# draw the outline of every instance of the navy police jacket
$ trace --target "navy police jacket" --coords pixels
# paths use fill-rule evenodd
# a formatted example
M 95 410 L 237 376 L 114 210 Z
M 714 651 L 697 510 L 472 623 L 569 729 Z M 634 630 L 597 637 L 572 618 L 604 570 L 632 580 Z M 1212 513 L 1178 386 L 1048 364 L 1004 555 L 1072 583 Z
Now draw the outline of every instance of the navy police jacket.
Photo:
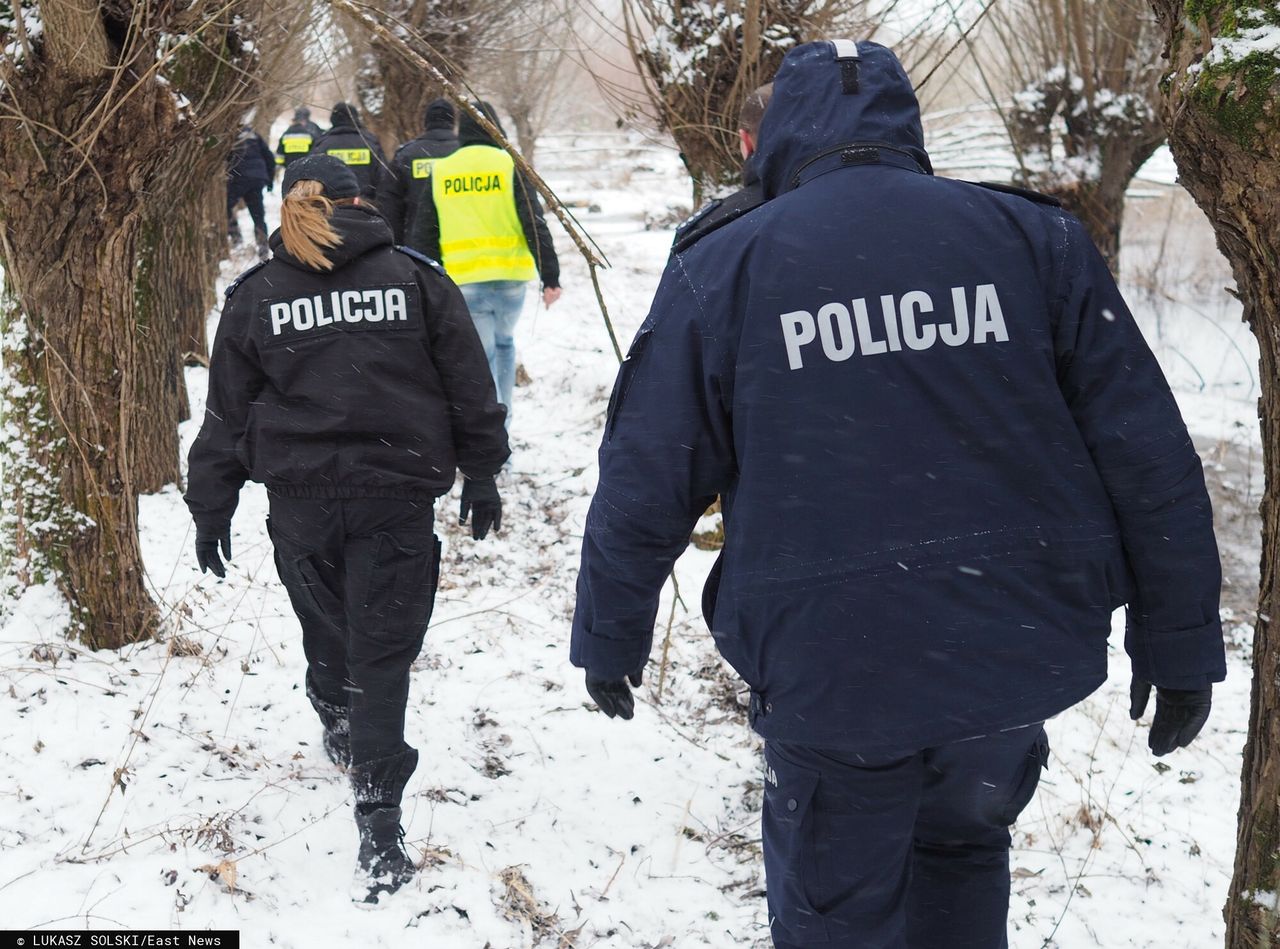
M 673 256 L 615 384 L 599 458 L 599 484 L 587 516 L 570 659 L 599 676 L 617 677 L 641 669 L 649 655 L 659 592 L 698 517 L 721 494 L 727 540 L 704 598 L 704 612 L 720 651 L 752 689 L 752 724 L 765 738 L 859 749 L 919 749 L 1042 720 L 1076 703 L 1105 681 L 1111 611 L 1128 604 L 1126 645 L 1135 674 L 1163 687 L 1200 688 L 1226 675 L 1219 615 L 1220 567 L 1201 466 L 1164 377 L 1091 240 L 1075 218 L 1051 204 L 931 175 L 912 85 L 891 52 L 875 44 L 818 42 L 793 49 L 777 74 L 757 157 L 768 202 Z
M 270 237 L 274 258 L 246 273 L 228 291 L 212 351 L 205 419 L 190 452 L 186 502 L 197 524 L 217 530 L 230 523 L 243 482 L 252 478 L 283 497 L 382 498 L 430 502 L 452 488 L 457 466 L 470 478 L 492 478 L 509 455 L 503 406 L 498 402 L 484 352 L 459 290 L 435 262 L 393 246 L 389 226 L 367 206 L 337 206 L 330 221 L 343 242 L 326 253 L 334 269 L 318 271 L 289 254 L 277 232 Z

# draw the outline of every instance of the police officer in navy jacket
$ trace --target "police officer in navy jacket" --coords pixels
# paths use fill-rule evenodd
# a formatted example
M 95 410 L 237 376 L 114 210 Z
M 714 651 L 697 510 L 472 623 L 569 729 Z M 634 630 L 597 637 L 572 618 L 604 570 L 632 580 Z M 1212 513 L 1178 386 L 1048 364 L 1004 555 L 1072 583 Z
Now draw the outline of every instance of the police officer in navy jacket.
M 388 170 L 385 156 L 377 136 L 362 123 L 359 110 L 354 104 L 339 102 L 334 105 L 330 114 L 331 128 L 314 138 L 309 155 L 328 155 L 339 159 L 349 166 L 359 182 L 361 197 L 367 202 L 373 201 L 378 181 Z
M 893 54 L 876 43 L 812 42 L 790 52 L 777 74 L 756 157 L 768 202 L 674 255 L 616 382 L 599 458 L 599 484 L 587 517 L 570 654 L 602 711 L 628 719 L 650 650 L 659 592 L 697 519 L 718 494 L 723 504 L 727 541 L 704 596 L 704 613 L 721 652 L 751 688 L 750 721 L 765 740 L 763 838 L 771 927 L 776 946 L 878 949 L 1005 946 L 1010 825 L 1032 796 L 1048 751 L 1042 722 L 1083 699 L 1105 681 L 1111 611 L 1126 604 L 1135 718 L 1157 689 L 1150 744 L 1157 755 L 1191 742 L 1208 716 L 1211 685 L 1226 675 L 1218 613 L 1220 568 L 1200 463 L 1166 382 L 1096 249 L 1077 220 L 1044 199 L 932 176 L 913 87 Z
M 460 293 L 435 262 L 393 245 L 387 222 L 359 200 L 359 181 L 348 165 L 325 155 L 291 162 L 284 175 L 280 230 L 270 237 L 274 258 L 241 276 L 228 290 L 212 353 L 205 420 L 190 453 L 187 504 L 195 520 L 198 565 L 223 577 L 221 556 L 230 558 L 230 524 L 245 480 L 266 483 L 270 502 L 269 530 L 280 576 L 298 617 L 307 661 L 306 691 L 324 729 L 323 746 L 334 763 L 349 769 L 360 836 L 357 898 L 371 903 L 406 883 L 414 869 L 401 844 L 400 801 L 419 754 L 403 740 L 410 667 L 420 649 L 432 610 L 440 563 L 440 545 L 433 533 L 435 499 L 450 490 L 458 467 L 464 474 L 462 512 L 478 541 L 500 524 L 501 507 L 494 479 L 509 454 L 504 422 L 484 354 Z

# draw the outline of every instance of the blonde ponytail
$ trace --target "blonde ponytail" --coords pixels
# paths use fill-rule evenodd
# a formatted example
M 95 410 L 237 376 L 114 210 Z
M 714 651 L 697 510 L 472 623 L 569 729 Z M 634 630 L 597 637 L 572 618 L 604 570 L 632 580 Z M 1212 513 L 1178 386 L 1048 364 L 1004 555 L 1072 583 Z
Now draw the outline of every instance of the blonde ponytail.
M 342 238 L 333 228 L 330 222 L 335 203 L 324 196 L 322 182 L 304 179 L 296 182 L 283 199 L 281 207 L 281 236 L 285 249 L 301 263 L 318 270 L 332 270 L 333 264 L 324 253 L 325 249 L 337 247 L 342 243 Z

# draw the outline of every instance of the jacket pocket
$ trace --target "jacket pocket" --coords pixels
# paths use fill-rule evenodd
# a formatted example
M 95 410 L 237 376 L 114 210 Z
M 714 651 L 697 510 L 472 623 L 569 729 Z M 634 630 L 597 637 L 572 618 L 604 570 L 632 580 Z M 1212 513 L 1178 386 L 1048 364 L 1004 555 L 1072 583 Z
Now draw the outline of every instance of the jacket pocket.
M 815 863 L 813 832 L 813 801 L 820 777 L 817 771 L 800 766 L 779 757 L 774 749 L 766 744 L 762 833 L 771 928 L 775 925 L 781 928 L 784 939 L 806 945 L 828 941 L 825 923 L 811 901 Z
M 620 411 L 633 382 L 639 360 L 645 350 L 652 335 L 652 330 L 642 328 L 634 340 L 628 353 L 619 370 L 606 412 L 605 439 L 611 439 L 617 415 Z

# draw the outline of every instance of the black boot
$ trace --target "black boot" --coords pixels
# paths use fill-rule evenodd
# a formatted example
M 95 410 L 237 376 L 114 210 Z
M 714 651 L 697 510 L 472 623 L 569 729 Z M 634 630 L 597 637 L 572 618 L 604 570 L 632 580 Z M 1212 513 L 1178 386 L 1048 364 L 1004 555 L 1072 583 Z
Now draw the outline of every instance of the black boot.
M 356 812 L 356 821 L 360 836 L 358 863 L 353 890 L 353 900 L 370 904 L 378 904 L 380 896 L 396 892 L 415 875 L 416 869 L 403 847 L 403 831 L 400 824 L 401 808 L 392 806 L 371 808 L 362 813 L 361 805 Z

